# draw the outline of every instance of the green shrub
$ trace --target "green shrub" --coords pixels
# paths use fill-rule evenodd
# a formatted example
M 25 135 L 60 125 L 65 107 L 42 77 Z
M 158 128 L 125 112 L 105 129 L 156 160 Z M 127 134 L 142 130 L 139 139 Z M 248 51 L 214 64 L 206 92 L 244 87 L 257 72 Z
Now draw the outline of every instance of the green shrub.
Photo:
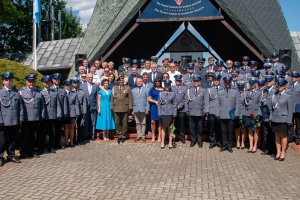
M 19 89 L 25 85 L 25 76 L 29 74 L 30 73 L 37 73 L 37 77 L 36 84 L 38 87 L 42 88 L 41 78 L 44 76 L 30 67 L 20 64 L 20 63 L 4 59 L 0 59 L 0 80 L 1 78 L 1 74 L 4 72 L 10 72 L 14 73 L 14 84 L 17 90 L 18 89 Z M 2 86 L 2 80 L 0 85 Z

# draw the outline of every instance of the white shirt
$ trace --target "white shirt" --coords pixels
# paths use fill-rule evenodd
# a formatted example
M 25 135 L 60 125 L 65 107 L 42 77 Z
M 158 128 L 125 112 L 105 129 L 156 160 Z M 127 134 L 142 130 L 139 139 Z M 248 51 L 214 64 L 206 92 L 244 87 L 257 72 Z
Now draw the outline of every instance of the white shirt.
M 141 74 L 142 76 L 144 72 L 145 74 L 145 72 L 149 74 L 151 71 L 151 69 L 142 69 Z
M 169 80 L 173 81 L 172 82 L 172 86 L 175 86 L 175 80 L 174 76 L 177 75 L 181 75 L 181 73 L 177 71 L 172 72 L 170 71 L 166 73 L 170 74 L 169 75 Z
M 87 83 L 89 96 L 91 94 L 92 88 L 92 84 L 88 83 Z

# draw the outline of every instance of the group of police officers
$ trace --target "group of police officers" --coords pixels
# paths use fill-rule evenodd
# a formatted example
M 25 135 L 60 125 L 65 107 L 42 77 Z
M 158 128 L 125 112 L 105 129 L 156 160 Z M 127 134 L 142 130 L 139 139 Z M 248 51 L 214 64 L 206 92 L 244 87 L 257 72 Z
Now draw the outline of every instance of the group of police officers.
M 159 99 L 159 109 L 168 108 L 168 102 L 175 105 L 176 112 L 171 112 L 178 122 L 175 126 L 178 130 L 178 139 L 184 143 L 187 128 L 191 136 L 191 148 L 197 144 L 202 148 L 203 136 L 203 123 L 207 121 L 210 141 L 209 149 L 220 146 L 220 151 L 233 152 L 233 145 L 240 149 L 245 149 L 245 137 L 247 132 L 249 139 L 249 153 L 255 153 L 260 142 L 264 154 L 273 156 L 275 160 L 284 161 L 288 140 L 291 142 L 294 130 L 296 134 L 295 142 L 298 146 L 300 139 L 300 73 L 295 71 L 290 72 L 288 67 L 279 62 L 279 57 L 278 53 L 273 53 L 270 59 L 265 59 L 262 69 L 258 69 L 258 62 L 252 61 L 246 56 L 242 57 L 242 62 L 229 60 L 224 63 L 220 61 L 215 61 L 211 56 L 208 60 L 208 65 L 204 67 L 205 59 L 200 59 L 196 62 L 188 62 L 184 59 L 179 63 L 170 62 L 168 59 L 164 59 L 163 66 L 156 71 L 149 72 L 148 81 L 154 82 L 151 77 L 160 71 L 165 74 L 169 74 L 169 80 L 163 80 L 165 87 L 173 87 L 166 92 L 175 93 L 174 101 L 164 101 L 162 93 Z M 58 73 L 45 76 L 41 79 L 44 88 L 40 89 L 35 86 L 36 74 L 29 74 L 25 77 L 26 85 L 18 91 L 13 88 L 14 75 L 10 72 L 2 73 L 3 87 L 0 91 L 0 166 L 4 165 L 4 152 L 7 151 L 7 160 L 11 162 L 20 163 L 20 158 L 26 158 L 43 153 L 45 146 L 45 136 L 49 136 L 46 150 L 50 153 L 55 153 L 54 149 L 61 149 L 60 134 L 62 124 L 70 125 L 64 127 L 68 145 L 72 147 L 75 143 L 88 138 L 90 135 L 82 130 L 74 134 L 74 128 L 81 129 L 84 125 L 89 126 L 83 119 L 87 111 L 87 101 L 84 93 L 80 87 L 82 80 L 75 78 L 64 82 L 65 87 L 60 87 L 62 76 Z M 119 80 L 125 76 L 132 77 L 130 59 L 126 59 L 125 64 L 118 71 L 127 71 L 120 74 Z M 16 145 L 20 148 L 20 157 L 15 156 Z M 177 63 L 176 73 L 168 68 Z M 139 75 L 135 73 L 133 77 L 144 77 L 145 73 Z M 187 118 L 189 122 L 189 128 L 184 125 Z M 234 134 L 236 138 L 236 145 L 234 145 Z M 158 62 L 154 58 L 151 63 Z M 135 83 L 130 87 L 135 88 Z M 116 84 L 124 84 L 123 81 Z M 160 115 L 168 115 L 166 112 Z

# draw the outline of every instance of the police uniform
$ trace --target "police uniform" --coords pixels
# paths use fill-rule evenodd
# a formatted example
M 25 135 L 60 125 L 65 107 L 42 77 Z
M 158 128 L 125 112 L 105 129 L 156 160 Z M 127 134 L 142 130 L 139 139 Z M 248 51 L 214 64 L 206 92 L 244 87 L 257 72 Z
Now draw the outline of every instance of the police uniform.
M 174 91 L 177 105 L 177 115 L 175 125 L 179 130 L 179 138 L 184 144 L 185 142 L 185 125 L 186 117 L 185 100 L 185 96 L 187 88 L 187 87 L 181 84 L 179 85 L 172 86 L 172 91 Z M 175 81 L 182 81 L 182 75 L 175 75 Z
M 242 65 L 240 68 L 240 74 L 245 74 L 249 73 L 251 68 L 249 67 L 251 66 L 246 65 Z M 242 62 L 246 61 L 249 62 L 249 60 L 250 60 L 248 56 L 243 56 L 242 58 Z
M 275 135 L 270 125 L 271 104 L 273 94 L 276 92 L 276 87 L 273 85 L 269 87 L 266 86 L 262 94 L 261 101 L 261 106 L 260 108 L 262 112 L 262 128 L 263 138 L 262 143 L 263 155 L 272 155 L 276 153 L 275 139 Z M 273 81 L 274 77 L 271 75 L 267 75 L 265 78 L 265 82 L 269 82 Z
M 201 149 L 202 145 L 203 135 L 203 124 L 204 108 L 205 102 L 204 98 L 205 94 L 205 89 L 200 86 L 196 88 L 192 87 L 188 89 L 187 90 L 185 98 L 185 105 L 189 118 L 189 125 L 191 140 L 191 147 L 195 145 L 198 141 L 198 145 Z M 201 77 L 197 76 L 195 78 L 194 76 L 194 81 L 201 81 Z
M 286 66 L 282 63 L 278 62 L 273 62 L 272 65 L 273 63 L 272 70 L 274 71 L 278 71 L 282 70 L 282 67 Z M 274 59 L 279 58 L 279 54 L 277 53 L 272 53 L 271 58 Z
M 159 93 L 158 102 L 158 115 L 160 119 L 161 123 L 161 126 L 164 128 L 168 128 L 172 119 L 172 118 L 177 116 L 177 110 L 176 105 L 177 105 L 175 92 L 172 91 L 170 92 L 163 91 Z M 168 80 L 164 82 L 166 87 L 171 85 L 171 81 Z
M 40 133 L 41 135 L 41 140 L 40 142 L 43 148 L 46 134 L 48 134 L 49 135 L 48 148 L 47 147 L 48 152 L 55 152 L 53 151 L 54 145 L 54 138 L 56 134 L 56 127 L 57 119 L 61 119 L 63 115 L 63 111 L 62 111 L 60 102 L 58 96 L 57 92 L 53 89 L 45 87 L 41 92 L 44 98 L 45 108 L 44 117 L 43 115 L 43 120 L 41 123 L 41 128 L 42 132 Z M 51 82 L 52 77 L 48 75 L 47 75 L 43 77 L 41 81 L 44 82 Z
M 118 142 L 118 143 L 122 142 L 126 139 L 127 135 L 128 123 L 128 113 L 130 113 L 132 109 L 133 105 L 132 104 L 132 93 L 130 87 L 123 85 L 119 85 L 119 84 L 115 86 L 114 86 L 112 90 L 111 101 L 111 108 L 114 113 L 115 120 L 116 126 L 116 131 L 119 137 Z M 120 79 L 121 77 L 117 78 Z
M 208 128 L 210 141 L 210 145 L 209 148 L 211 149 L 215 147 L 216 146 L 220 146 L 221 144 L 221 133 L 219 117 L 219 91 L 222 89 L 220 85 L 215 85 L 210 88 L 207 89 L 205 95 L 205 105 L 204 112 L 206 115 L 208 119 Z M 218 79 L 218 80 L 222 79 L 220 75 L 214 75 L 213 79 Z
M 183 81 L 183 85 L 187 87 L 188 88 L 190 88 L 193 81 L 195 75 L 194 72 L 194 64 L 192 63 L 188 63 L 187 67 L 187 71 L 191 70 L 190 71 L 192 70 L 190 69 L 193 69 L 192 73 L 188 73 L 184 74 L 182 79 Z
M 77 144 L 83 141 L 84 139 L 84 126 L 85 118 L 87 111 L 88 105 L 86 96 L 83 90 L 82 90 L 79 85 L 76 89 L 74 86 L 72 90 L 77 94 L 77 95 L 80 105 L 80 116 L 77 117 L 76 126 L 76 132 L 75 143 L 77 143 Z M 80 83 L 80 80 L 76 78 L 73 78 L 72 83 Z
M 287 90 L 285 90 L 281 92 L 278 91 L 272 95 L 271 114 L 270 119 L 272 123 L 272 127 L 274 132 L 277 133 L 287 133 L 287 126 L 288 124 L 292 124 L 292 120 L 294 109 L 294 105 L 292 96 L 285 91 Z M 287 83 L 286 80 L 282 79 L 278 81 L 278 84 L 283 84 L 283 85 Z
M 296 132 L 296 135 L 295 142 L 298 146 L 300 142 L 300 83 L 297 81 L 293 83 L 292 82 L 290 88 L 292 92 L 292 96 L 295 110 L 294 115 L 294 120 L 296 127 L 295 134 Z M 295 78 L 300 78 L 300 73 L 295 71 L 291 73 L 291 76 Z
M 18 125 L 20 125 L 21 115 L 22 117 L 23 113 L 20 96 L 16 90 L 9 88 L 4 86 L 0 91 L 0 167 L 4 165 L 4 161 L 3 157 L 4 155 L 4 151 L 6 151 L 8 155 L 7 160 L 12 162 L 19 163 L 19 159 L 15 155 L 15 146 L 17 137 L 18 129 Z M 2 79 L 13 79 L 14 77 L 13 73 L 9 72 L 2 73 Z
M 61 87 L 58 85 L 53 84 L 51 88 L 52 89 L 56 92 L 57 92 L 58 97 L 62 112 L 62 118 L 64 115 L 64 101 L 66 94 L 65 89 L 62 87 Z M 56 126 L 56 128 L 54 140 L 54 148 L 60 149 L 61 147 L 60 143 L 61 139 L 61 130 L 63 123 L 63 118 L 61 119 L 57 119 Z M 57 73 L 55 73 L 52 75 L 52 79 L 57 79 L 61 80 L 62 78 L 61 74 Z
M 23 112 L 22 138 L 21 143 L 21 155 L 25 157 L 32 157 L 33 153 L 38 154 L 40 153 L 42 146 L 40 142 L 41 133 L 39 128 L 39 124 L 41 121 L 45 111 L 45 103 L 44 98 L 41 92 L 41 90 L 35 87 L 31 89 L 25 87 L 19 91 L 22 100 Z M 29 74 L 24 78 L 28 81 L 35 81 L 36 76 Z M 35 150 L 34 152 L 34 148 L 36 148 Z
M 234 123 L 235 119 L 240 116 L 239 115 L 240 111 L 239 112 L 240 107 L 239 92 L 236 90 L 229 87 L 230 88 L 225 88 L 219 91 L 219 101 L 220 119 L 222 134 L 222 144 L 221 151 L 225 151 L 226 149 L 230 152 L 232 152 L 233 139 Z M 231 83 L 231 77 L 224 77 L 224 83 L 232 84 Z

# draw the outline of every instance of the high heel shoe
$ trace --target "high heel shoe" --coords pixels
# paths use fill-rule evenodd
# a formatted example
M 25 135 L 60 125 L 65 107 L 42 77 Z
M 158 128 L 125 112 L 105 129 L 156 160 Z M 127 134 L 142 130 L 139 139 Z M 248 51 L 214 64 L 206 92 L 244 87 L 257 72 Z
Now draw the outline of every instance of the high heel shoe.
M 242 147 L 238 147 L 237 145 L 236 149 L 240 149 Z
M 169 144 L 169 149 L 173 149 L 173 145 L 170 146 Z
M 244 150 L 245 147 L 241 147 L 241 150 Z
M 286 158 L 280 158 L 277 160 L 282 161 L 286 160 L 284 159 Z
M 279 160 L 280 158 L 281 157 L 276 157 L 275 155 L 274 160 Z
M 164 146 L 160 146 L 161 149 L 164 149 L 166 147 Z

